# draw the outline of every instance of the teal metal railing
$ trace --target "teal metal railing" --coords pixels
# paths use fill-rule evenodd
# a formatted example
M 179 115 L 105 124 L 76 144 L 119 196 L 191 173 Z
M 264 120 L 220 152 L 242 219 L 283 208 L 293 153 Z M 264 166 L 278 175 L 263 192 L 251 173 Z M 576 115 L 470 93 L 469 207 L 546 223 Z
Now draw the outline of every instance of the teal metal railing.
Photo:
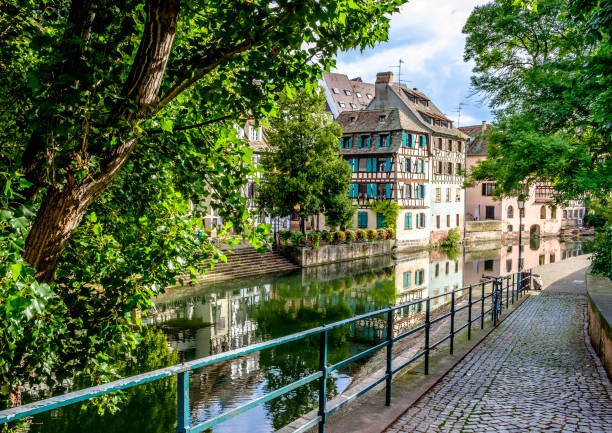
M 303 432 L 317 425 L 320 433 L 325 433 L 326 417 L 383 382 L 386 382 L 385 404 L 390 406 L 393 375 L 423 357 L 425 374 L 429 374 L 429 353 L 445 341 L 450 340 L 450 354 L 454 353 L 454 336 L 467 327 L 468 339 L 472 337 L 472 324 L 480 319 L 481 330 L 487 314 L 491 313 L 493 325 L 497 325 L 503 307 L 504 283 L 505 287 L 505 308 L 509 307 L 509 298 L 513 304 L 531 286 L 531 271 L 503 277 L 495 277 L 485 281 L 438 295 L 386 308 L 272 340 L 115 381 L 12 408 L 0 412 L 0 425 L 120 390 L 126 389 L 171 376 L 177 376 L 177 433 L 192 433 L 201 432 L 252 408 L 314 381 L 319 380 L 318 415 L 293 432 Z M 319 334 L 320 354 L 318 371 L 219 415 L 197 424 L 190 424 L 189 401 L 189 376 L 191 371 L 251 353 L 275 347 Z M 386 315 L 386 336 L 384 341 L 355 355 L 329 366 L 327 359 L 328 331 L 378 315 Z M 326 379 L 330 373 L 371 354 L 386 347 L 386 373 L 334 406 L 328 408 L 326 397 Z M 400 309 L 425 303 L 425 323 L 396 336 L 393 335 L 394 312 Z M 421 331 L 424 331 L 424 349 L 402 364 L 393 368 L 393 343 Z M 451 311 L 431 319 L 432 300 L 451 294 Z M 450 317 L 450 327 L 448 335 L 434 343 L 430 343 L 431 325 Z M 467 322 L 459 328 L 455 328 L 456 313 L 468 308 Z M 468 303 L 456 309 L 456 293 L 468 294 Z M 472 311 L 476 304 L 480 304 L 480 314 L 473 318 Z M 486 310 L 485 301 L 491 298 L 491 307 Z M 473 296 L 478 288 L 480 296 Z M 486 293 L 489 285 L 490 293 Z

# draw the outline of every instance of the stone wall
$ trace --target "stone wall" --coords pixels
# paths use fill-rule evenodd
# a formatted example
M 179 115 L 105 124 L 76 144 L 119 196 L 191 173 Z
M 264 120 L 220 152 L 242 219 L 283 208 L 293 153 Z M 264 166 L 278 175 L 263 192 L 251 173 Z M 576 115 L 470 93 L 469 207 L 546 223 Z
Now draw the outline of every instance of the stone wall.
M 588 309 L 589 323 L 589 334 L 593 347 L 600 358 L 610 378 L 612 378 L 612 282 L 609 278 L 592 275 L 587 273 L 586 279 L 587 285 Z
M 279 250 L 282 254 L 298 266 L 305 267 L 313 266 L 330 263 L 340 262 L 364 258 L 392 254 L 395 242 L 392 240 L 383 240 L 385 241 L 363 242 L 348 244 L 337 244 L 323 245 L 316 249 L 305 247 L 281 246 Z
M 466 221 L 465 228 L 465 239 L 469 242 L 476 242 L 484 240 L 499 240 L 502 236 L 501 220 L 486 220 L 484 221 Z

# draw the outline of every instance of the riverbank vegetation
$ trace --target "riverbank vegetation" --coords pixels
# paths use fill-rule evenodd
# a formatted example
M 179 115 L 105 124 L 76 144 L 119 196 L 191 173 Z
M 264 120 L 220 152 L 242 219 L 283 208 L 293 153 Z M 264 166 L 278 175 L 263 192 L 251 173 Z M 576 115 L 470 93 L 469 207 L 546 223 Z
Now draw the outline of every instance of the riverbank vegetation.
M 152 297 L 168 286 L 180 283 L 178 275 L 195 272 L 195 265 L 206 260 L 223 260 L 223 255 L 202 225 L 202 219 L 211 209 L 227 222 L 216 234 L 231 244 L 237 234 L 260 249 L 270 227 L 254 225 L 240 190 L 255 173 L 251 151 L 233 128 L 248 118 L 263 119 L 278 115 L 279 91 L 311 86 L 331 65 L 337 49 L 365 48 L 387 38 L 390 15 L 404 2 L 393 0 L 372 3 L 347 1 L 292 3 L 199 1 L 188 5 L 178 1 L 26 2 L 11 0 L 0 7 L 0 68 L 3 72 L 0 97 L 0 139 L 3 143 L 0 158 L 0 248 L 0 392 L 3 405 L 19 405 L 24 387 L 76 385 L 75 376 L 87 375 L 90 384 L 102 383 L 121 375 L 109 353 L 119 349 L 126 358 L 139 346 L 141 320 L 135 310 L 148 311 Z
M 612 199 L 612 110 L 612 47 L 611 43 L 612 19 L 612 3 L 605 0 L 537 0 L 531 1 L 495 0 L 474 9 L 463 30 L 467 36 L 464 59 L 475 63 L 472 80 L 475 92 L 487 99 L 496 116 L 496 123 L 485 132 L 488 143 L 488 157 L 477 164 L 469 174 L 472 181 L 495 181 L 495 196 L 516 196 L 537 182 L 548 182 L 554 190 L 554 200 L 560 204 L 572 200 L 595 200 L 607 208 L 599 214 L 610 214 Z

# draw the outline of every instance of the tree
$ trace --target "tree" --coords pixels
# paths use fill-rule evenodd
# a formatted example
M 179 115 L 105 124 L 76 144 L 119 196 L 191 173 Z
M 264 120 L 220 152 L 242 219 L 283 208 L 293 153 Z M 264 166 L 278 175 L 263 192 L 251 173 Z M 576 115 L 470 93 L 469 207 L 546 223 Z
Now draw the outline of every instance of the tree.
M 264 174 L 258 196 L 258 200 L 262 210 L 274 217 L 279 216 L 295 215 L 299 217 L 301 229 L 304 233 L 304 217 L 324 212 L 333 222 L 341 223 L 351 211 L 352 205 L 347 198 L 351 172 L 349 165 L 338 153 L 338 145 L 342 130 L 325 111 L 325 95 L 320 89 L 307 89 L 298 91 L 295 95 L 286 94 L 281 98 L 279 109 L 281 115 L 271 120 L 271 128 L 268 135 L 269 149 L 261 161 Z
M 383 200 L 374 202 L 371 206 L 372 211 L 383 216 L 383 227 L 395 228 L 397 219 L 399 212 L 399 206 L 397 202 L 388 200 Z
M 539 0 L 536 8 L 520 8 L 510 0 L 498 0 L 475 9 L 463 30 L 467 35 L 465 61 L 473 60 L 475 65 L 472 83 L 476 91 L 488 98 L 497 115 L 497 124 L 488 131 L 488 158 L 477 165 L 470 173 L 473 180 L 493 180 L 497 182 L 497 194 L 515 195 L 517 191 L 537 181 L 547 181 L 553 186 L 558 202 L 587 196 L 606 198 L 612 189 L 612 164 L 609 157 L 612 150 L 612 115 L 609 108 L 612 104 L 612 50 L 610 46 L 610 30 L 612 26 L 612 7 L 609 2 L 593 0 Z
M 387 37 L 389 22 L 387 15 L 397 10 L 402 1 L 354 2 L 349 0 L 313 2 L 178 0 L 27 1 L 9 0 L 0 4 L 0 126 L 0 173 L 3 208 L 0 220 L 0 275 L 1 280 L 0 369 L 3 396 L 18 404 L 20 386 L 61 381 L 86 368 L 94 384 L 113 377 L 107 349 L 116 346 L 127 352 L 137 345 L 139 320 L 130 314 L 136 309 L 147 311 L 153 295 L 178 281 L 181 272 L 194 272 L 194 264 L 206 258 L 223 259 L 222 253 L 209 241 L 207 231 L 201 238 L 193 235 L 206 210 L 203 204 L 210 203 L 228 223 L 259 247 L 266 228 L 250 226 L 246 202 L 238 191 L 252 171 L 250 150 L 237 138 L 230 125 L 249 115 L 258 118 L 275 115 L 279 89 L 303 86 L 331 66 L 337 49 L 366 48 Z

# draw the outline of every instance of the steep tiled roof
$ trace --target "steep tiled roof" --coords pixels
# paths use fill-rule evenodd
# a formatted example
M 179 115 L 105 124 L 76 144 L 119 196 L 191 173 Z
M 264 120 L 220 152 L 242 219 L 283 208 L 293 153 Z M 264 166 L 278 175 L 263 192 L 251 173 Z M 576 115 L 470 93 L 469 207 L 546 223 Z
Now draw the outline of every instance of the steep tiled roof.
M 434 118 L 451 122 L 425 94 L 414 89 L 409 89 L 404 84 L 393 83 L 388 85 L 392 90 L 425 127 L 437 133 L 445 135 L 463 138 L 468 138 L 460 130 L 454 127 L 448 128 L 425 122 L 422 118 L 422 113 Z M 426 101 L 427 106 L 418 101 L 420 99 Z
M 466 151 L 468 156 L 485 156 L 488 154 L 487 149 L 488 139 L 482 136 L 483 129 L 483 125 L 475 125 L 471 126 L 467 126 L 458 128 L 470 137 Z
M 360 77 L 355 79 L 349 79 L 347 75 L 343 74 L 323 72 L 323 82 L 327 88 L 328 94 L 332 98 L 336 110 L 339 112 L 365 109 L 375 95 L 375 85 L 371 83 L 366 83 L 362 81 Z M 344 108 L 338 103 L 343 102 Z M 345 94 L 347 90 L 351 95 Z M 372 99 L 366 95 L 371 95 Z M 354 108 L 351 104 L 355 104 Z

